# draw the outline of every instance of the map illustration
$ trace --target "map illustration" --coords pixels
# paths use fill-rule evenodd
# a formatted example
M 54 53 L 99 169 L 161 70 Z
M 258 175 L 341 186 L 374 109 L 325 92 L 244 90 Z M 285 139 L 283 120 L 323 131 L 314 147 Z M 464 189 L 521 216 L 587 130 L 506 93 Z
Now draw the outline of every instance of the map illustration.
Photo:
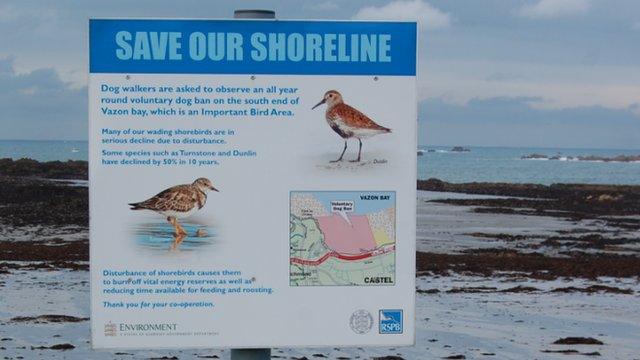
M 344 286 L 391 285 L 395 284 L 395 192 L 343 191 L 299 191 L 290 193 L 290 286 L 321 286 L 340 285 Z

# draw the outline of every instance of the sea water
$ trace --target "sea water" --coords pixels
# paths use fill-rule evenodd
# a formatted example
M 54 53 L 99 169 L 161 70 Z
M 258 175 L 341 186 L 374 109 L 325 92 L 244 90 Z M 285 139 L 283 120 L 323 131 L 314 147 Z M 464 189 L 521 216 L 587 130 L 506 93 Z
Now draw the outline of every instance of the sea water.
M 471 147 L 469 152 L 453 152 L 451 147 L 420 146 L 424 153 L 418 157 L 418 179 L 436 178 L 451 182 L 494 182 L 550 184 L 555 183 L 623 184 L 640 184 L 640 162 L 605 162 L 569 160 L 568 157 L 585 156 L 591 155 L 605 157 L 614 157 L 618 155 L 640 155 L 640 150 L 608 149 L 577 149 L 543 148 L 481 147 Z M 550 157 L 558 155 L 561 160 L 541 160 L 521 159 L 522 156 L 534 153 L 546 155 Z
M 451 182 L 494 182 L 550 184 L 555 183 L 627 184 L 640 185 L 640 162 L 606 162 L 567 160 L 567 157 L 584 156 L 592 155 L 606 157 L 613 157 L 619 155 L 640 155 L 640 150 L 610 149 L 517 148 L 509 147 L 470 147 L 468 152 L 452 152 L 452 146 L 419 146 L 424 155 L 418 156 L 418 179 L 436 178 Z M 88 160 L 88 145 L 86 141 L 50 141 L 0 140 L 0 158 L 30 158 L 41 161 L 65 160 Z M 520 157 L 534 153 L 550 156 L 559 155 L 562 160 L 525 160 Z
M 40 161 L 53 161 L 58 160 L 62 161 L 71 160 L 88 160 L 88 143 L 85 141 L 51 141 L 29 140 L 0 140 L 0 159 L 5 158 L 19 159 L 22 158 L 29 158 Z

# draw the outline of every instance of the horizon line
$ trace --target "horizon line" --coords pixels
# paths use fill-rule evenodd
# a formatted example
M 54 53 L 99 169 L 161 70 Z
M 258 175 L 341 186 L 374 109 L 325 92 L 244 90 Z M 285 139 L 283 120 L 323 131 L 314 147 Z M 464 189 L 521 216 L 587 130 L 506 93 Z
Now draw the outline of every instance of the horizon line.
M 551 146 L 531 145 L 523 146 L 501 145 L 476 145 L 470 144 L 466 145 L 436 144 L 418 144 L 418 148 L 425 147 L 453 147 L 457 146 L 475 148 L 520 148 L 518 149 L 527 148 L 550 149 L 584 150 L 617 150 L 640 151 L 640 148 L 628 148 L 606 147 L 583 147 Z M 0 141 L 14 141 L 37 142 L 44 142 L 48 141 L 55 142 L 84 142 L 88 143 L 88 140 L 84 139 L 31 139 L 9 138 L 0 138 Z

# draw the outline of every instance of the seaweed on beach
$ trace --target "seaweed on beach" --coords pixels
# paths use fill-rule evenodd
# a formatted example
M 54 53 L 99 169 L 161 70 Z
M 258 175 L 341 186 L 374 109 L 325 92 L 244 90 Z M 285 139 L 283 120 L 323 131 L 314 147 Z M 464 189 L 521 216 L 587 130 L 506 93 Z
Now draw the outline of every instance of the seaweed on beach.
M 0 161 L 0 175 L 9 176 L 32 177 L 55 179 L 65 179 L 84 180 L 88 179 L 88 162 L 79 160 L 58 161 L 40 162 L 32 159 L 26 158 L 15 160 L 8 158 L 2 158 Z
M 0 260 L 5 261 L 27 261 L 31 262 L 35 261 L 82 262 L 89 261 L 89 247 L 88 240 L 71 241 L 58 244 L 44 241 L 0 241 Z
M 584 218 L 592 218 L 605 215 L 615 215 L 619 216 L 640 214 L 640 186 L 630 185 L 555 184 L 550 185 L 505 183 L 450 183 L 435 179 L 419 180 L 417 184 L 419 190 L 500 196 L 511 197 L 504 199 L 445 199 L 432 201 L 455 205 L 484 207 L 486 212 L 493 210 L 499 211 L 503 209 L 524 215 L 539 215 L 562 216 L 579 219 Z
M 597 339 L 590 337 L 568 337 L 566 338 L 562 338 L 557 340 L 553 342 L 553 344 L 558 345 L 603 345 L 605 344 L 601 341 Z
M 0 222 L 6 225 L 20 226 L 33 225 L 61 226 L 72 225 L 87 227 L 88 223 L 88 188 L 78 186 L 69 186 L 45 180 L 16 177 L 0 177 Z
M 514 250 L 498 249 L 477 249 L 460 254 L 444 254 L 421 252 L 417 252 L 416 262 L 418 274 L 448 275 L 452 272 L 461 274 L 494 277 L 507 273 L 515 272 L 527 277 L 546 280 L 551 280 L 559 277 L 596 279 L 603 276 L 624 278 L 640 276 L 640 257 L 624 255 L 575 253 L 572 257 L 555 257 L 534 253 L 520 253 Z
M 10 319 L 11 322 L 24 323 L 44 324 L 49 323 L 74 323 L 86 321 L 90 319 L 87 317 L 79 317 L 67 315 L 47 314 L 46 315 L 32 316 L 20 316 L 14 317 Z

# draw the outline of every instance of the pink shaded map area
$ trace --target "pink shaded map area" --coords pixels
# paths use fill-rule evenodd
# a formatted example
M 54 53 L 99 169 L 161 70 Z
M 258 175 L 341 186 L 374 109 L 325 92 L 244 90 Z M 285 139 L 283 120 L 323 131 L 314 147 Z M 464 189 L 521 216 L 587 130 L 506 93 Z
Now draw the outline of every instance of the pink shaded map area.
M 351 225 L 344 220 L 339 214 L 333 214 L 330 216 L 317 217 L 320 229 L 324 235 L 326 244 L 333 250 L 342 254 L 358 254 L 370 251 L 376 248 L 376 243 L 371 230 L 369 222 L 367 217 L 363 215 L 348 215 Z

